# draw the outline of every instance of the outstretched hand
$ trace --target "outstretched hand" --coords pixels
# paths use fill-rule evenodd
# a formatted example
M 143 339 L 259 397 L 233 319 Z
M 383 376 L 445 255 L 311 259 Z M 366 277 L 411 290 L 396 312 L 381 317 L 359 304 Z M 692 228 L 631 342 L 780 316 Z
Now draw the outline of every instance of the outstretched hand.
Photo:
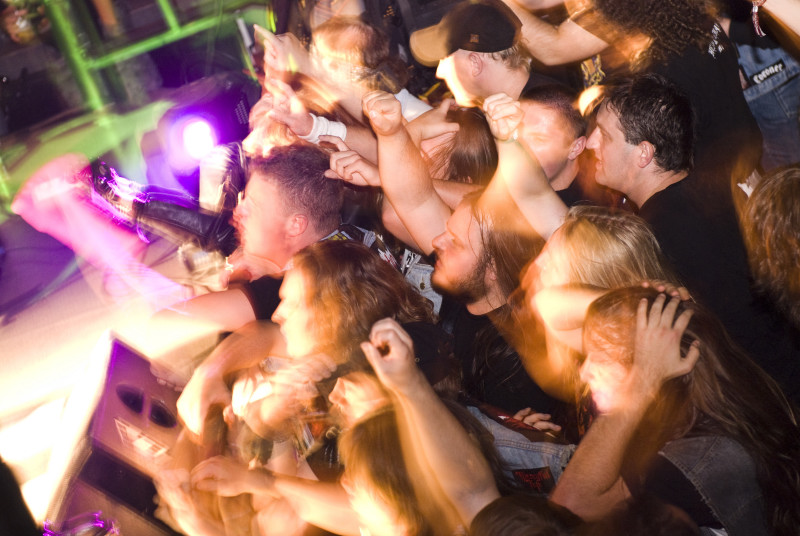
M 361 343 L 362 350 L 381 381 L 387 388 L 398 394 L 408 394 L 414 391 L 420 380 L 425 381 L 424 377 L 417 367 L 415 361 L 412 339 L 394 319 L 386 318 L 375 323 L 370 334 L 370 340 Z
M 398 132 L 403 127 L 401 104 L 392 94 L 382 91 L 373 91 L 365 95 L 362 100 L 363 111 L 368 118 L 375 133 L 381 136 L 389 136 Z
M 665 294 L 659 294 L 654 301 L 648 313 L 648 300 L 642 298 L 637 310 L 633 369 L 635 381 L 652 395 L 656 393 L 663 383 L 673 378 L 685 375 L 692 371 L 700 356 L 699 341 L 694 340 L 684 356 L 681 351 L 681 340 L 694 311 L 686 310 L 676 317 L 676 312 L 681 299 L 672 297 L 665 307 L 666 298 Z
M 496 139 L 500 141 L 504 141 L 512 138 L 521 124 L 524 115 L 520 103 L 502 92 L 488 97 L 484 102 L 483 108 L 487 116 L 491 132 Z
M 332 136 L 320 136 L 320 140 L 336 145 L 337 151 L 330 155 L 330 169 L 325 172 L 325 177 L 333 179 L 339 179 L 354 185 L 380 187 L 381 183 L 378 168 L 359 153 L 350 149 L 340 138 Z

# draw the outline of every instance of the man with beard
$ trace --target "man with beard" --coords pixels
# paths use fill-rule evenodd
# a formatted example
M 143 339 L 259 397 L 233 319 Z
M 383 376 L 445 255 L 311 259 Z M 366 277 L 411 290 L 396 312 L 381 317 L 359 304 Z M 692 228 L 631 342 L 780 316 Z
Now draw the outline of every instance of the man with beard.
M 443 307 L 441 315 L 443 326 L 454 335 L 454 353 L 461 365 L 464 393 L 479 403 L 492 405 L 510 416 L 527 407 L 542 413 L 550 413 L 558 409 L 558 403 L 532 380 L 511 340 L 511 335 L 520 332 L 514 321 L 508 298 L 519 285 L 519 275 L 526 264 L 539 253 L 544 243 L 541 235 L 528 226 L 506 190 L 490 187 L 488 192 L 480 191 L 467 195 L 453 211 L 436 193 L 424 163 L 401 122 L 400 103 L 389 93 L 375 92 L 364 97 L 364 108 L 378 137 L 379 173 L 384 193 L 415 242 L 426 255 L 435 254 L 436 260 L 431 282 L 437 289 L 455 302 Z M 347 169 L 335 169 L 339 176 L 348 176 Z M 535 327 L 526 326 L 529 335 L 534 335 Z M 498 148 L 501 158 L 506 149 L 501 144 Z

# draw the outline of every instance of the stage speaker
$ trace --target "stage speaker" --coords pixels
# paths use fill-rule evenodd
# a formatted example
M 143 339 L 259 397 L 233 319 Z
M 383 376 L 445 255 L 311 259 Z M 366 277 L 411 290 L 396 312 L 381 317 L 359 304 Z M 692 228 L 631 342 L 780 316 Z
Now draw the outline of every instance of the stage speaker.
M 98 402 L 92 413 L 88 426 L 78 439 L 66 469 L 65 474 L 48 511 L 48 521 L 55 525 L 62 524 L 73 518 L 92 512 L 100 512 L 103 519 L 114 521 L 123 535 L 144 536 L 169 536 L 177 534 L 155 517 L 155 489 L 152 478 L 161 466 L 169 461 L 170 449 L 174 444 L 180 430 L 177 420 L 176 403 L 179 393 L 172 385 L 158 381 L 150 371 L 149 361 L 122 342 L 113 340 L 104 384 Z

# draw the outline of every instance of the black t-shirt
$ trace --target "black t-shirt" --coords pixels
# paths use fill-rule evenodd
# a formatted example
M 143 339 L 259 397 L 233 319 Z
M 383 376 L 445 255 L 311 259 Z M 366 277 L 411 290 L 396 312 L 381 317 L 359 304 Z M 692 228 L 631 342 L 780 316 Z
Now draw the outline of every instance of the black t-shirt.
M 517 353 L 500 333 L 489 315 L 473 315 L 462 305 L 457 305 L 448 313 L 453 316 L 448 320 L 452 328 L 454 354 L 462 369 L 462 384 L 466 395 L 484 403 L 489 404 L 511 415 L 528 406 L 537 412 L 552 414 L 562 410 L 560 402 L 546 394 L 529 376 L 523 366 Z
M 745 100 L 739 76 L 739 68 L 734 47 L 720 27 L 716 24 L 713 31 L 714 39 L 705 51 L 693 46 L 687 46 L 680 56 L 670 57 L 665 62 L 652 65 L 651 70 L 666 77 L 688 95 L 696 116 L 696 134 L 694 171 L 714 188 L 725 188 L 726 193 L 730 192 L 731 178 L 741 181 L 757 166 L 761 156 L 762 142 L 761 132 Z
M 716 191 L 723 187 L 726 195 L 730 193 L 731 174 L 736 170 L 734 179 L 741 181 L 757 166 L 761 155 L 761 132 L 744 98 L 739 77 L 739 68 L 734 47 L 720 27 L 709 18 L 707 23 L 711 29 L 712 37 L 705 50 L 689 43 L 679 55 L 671 54 L 664 59 L 648 66 L 647 70 L 664 76 L 671 81 L 689 97 L 696 116 L 695 170 L 704 178 L 705 183 L 698 182 L 695 186 Z M 573 6 L 572 10 L 575 14 L 571 20 L 608 43 L 614 43 L 622 37 L 613 24 L 609 24 L 589 2 L 579 2 L 581 7 Z M 737 158 L 741 166 L 734 165 Z
M 735 214 L 731 205 L 725 202 L 700 204 L 690 183 L 696 178 L 691 176 L 653 195 L 642 206 L 639 215 L 649 223 L 662 249 L 695 299 L 713 311 L 722 322 L 731 337 L 743 347 L 755 361 L 781 385 L 787 395 L 797 401 L 800 397 L 800 349 L 796 331 L 762 299 L 752 292 L 746 254 Z

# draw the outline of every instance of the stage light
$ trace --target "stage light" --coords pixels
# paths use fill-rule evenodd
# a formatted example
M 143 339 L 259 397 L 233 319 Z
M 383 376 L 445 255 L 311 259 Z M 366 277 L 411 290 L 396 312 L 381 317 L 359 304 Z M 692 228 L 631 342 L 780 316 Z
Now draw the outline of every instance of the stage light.
M 213 127 L 207 122 L 201 118 L 194 118 L 187 121 L 183 129 L 183 150 L 192 158 L 198 161 L 216 146 L 218 137 Z
M 211 152 L 215 145 L 243 140 L 249 133 L 249 110 L 260 97 L 261 89 L 258 82 L 241 73 L 221 73 L 197 81 L 177 89 L 170 98 L 176 103 L 159 118 L 156 130 L 144 134 L 141 141 L 141 150 L 147 164 L 147 183 L 184 191 L 192 197 L 199 196 L 198 172 L 200 160 Z

